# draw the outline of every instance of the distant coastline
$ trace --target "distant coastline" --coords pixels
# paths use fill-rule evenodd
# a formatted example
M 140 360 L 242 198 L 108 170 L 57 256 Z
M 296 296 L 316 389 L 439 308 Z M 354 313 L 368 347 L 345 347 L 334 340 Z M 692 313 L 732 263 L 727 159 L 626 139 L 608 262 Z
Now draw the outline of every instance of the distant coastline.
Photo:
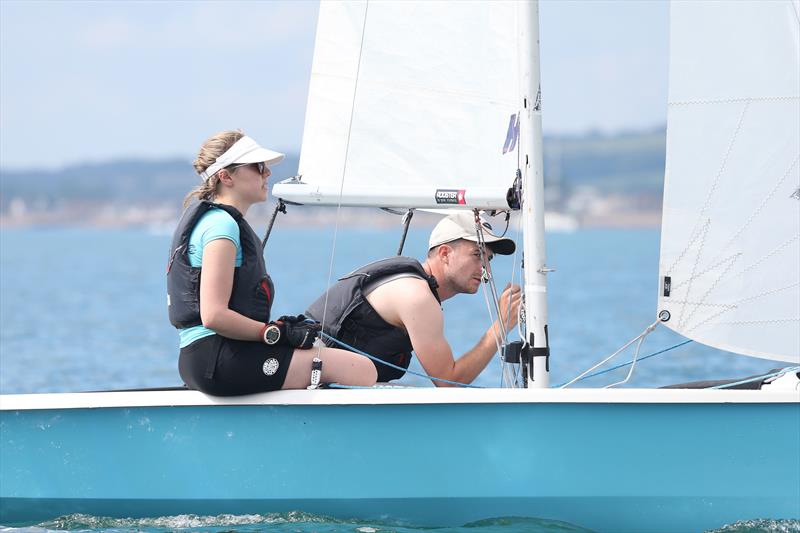
M 61 226 L 68 227 L 124 228 L 143 227 L 165 231 L 176 226 L 181 212 L 171 207 L 118 206 L 108 205 L 72 205 L 53 210 L 26 212 L 11 210 L 0 215 L 0 229 Z M 328 227 L 337 223 L 343 227 L 355 227 L 362 226 L 387 228 L 401 225 L 401 217 L 373 208 L 343 208 L 337 213 L 336 208 L 305 207 L 292 207 L 287 214 L 279 214 L 276 222 L 277 226 L 304 227 Z M 589 213 L 578 216 L 556 211 L 545 211 L 546 229 L 558 231 L 571 231 L 580 228 L 638 228 L 659 227 L 661 222 L 661 211 L 622 210 L 600 213 Z M 414 227 L 432 227 L 438 219 L 437 214 L 417 212 L 413 222 Z M 264 209 L 248 214 L 248 219 L 254 226 L 265 227 L 272 216 Z M 272 202 L 268 209 L 275 208 Z
M 132 159 L 70 166 L 59 170 L 16 170 L 0 169 L 0 228 L 48 226 L 135 227 L 173 227 L 179 217 L 183 197 L 197 181 L 188 161 L 175 158 L 157 161 Z M 592 132 L 581 136 L 544 137 L 545 208 L 551 228 L 565 230 L 581 227 L 654 227 L 660 225 L 664 165 L 665 129 L 661 127 L 648 130 L 607 135 Z M 289 214 L 280 216 L 280 225 L 305 226 L 328 226 L 337 222 L 336 208 L 308 207 L 289 207 Z M 400 217 L 372 208 L 341 208 L 337 223 L 349 226 L 391 226 L 400 224 Z M 275 182 L 297 174 L 299 155 L 290 153 L 282 164 L 275 169 Z M 273 208 L 271 204 L 254 206 L 248 217 L 255 225 L 267 224 Z M 415 225 L 435 223 L 436 216 L 419 213 L 415 218 Z

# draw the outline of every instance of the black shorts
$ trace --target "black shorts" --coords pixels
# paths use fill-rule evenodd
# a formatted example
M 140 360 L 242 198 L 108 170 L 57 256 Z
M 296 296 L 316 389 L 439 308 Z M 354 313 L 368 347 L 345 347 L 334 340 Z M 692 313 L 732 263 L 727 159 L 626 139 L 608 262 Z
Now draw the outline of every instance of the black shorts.
M 211 335 L 197 340 L 180 350 L 179 367 L 180 376 L 189 388 L 213 395 L 222 396 L 230 396 L 277 390 L 283 386 L 294 349 L 288 346 L 268 346 L 260 342 L 235 340 L 217 335 Z

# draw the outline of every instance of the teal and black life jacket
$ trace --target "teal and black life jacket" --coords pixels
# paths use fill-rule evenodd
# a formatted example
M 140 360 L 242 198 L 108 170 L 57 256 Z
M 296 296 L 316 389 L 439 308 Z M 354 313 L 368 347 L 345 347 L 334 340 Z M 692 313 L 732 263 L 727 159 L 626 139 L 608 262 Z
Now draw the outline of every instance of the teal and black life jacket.
M 188 252 L 190 235 L 200 217 L 212 208 L 222 209 L 231 215 L 239 227 L 242 256 L 241 266 L 235 268 L 231 295 L 228 305 L 230 309 L 259 322 L 268 322 L 272 303 L 274 299 L 274 286 L 266 270 L 260 239 L 239 211 L 231 206 L 201 201 L 186 209 L 173 235 L 167 268 L 167 283 L 169 320 L 178 330 L 202 324 L 200 310 L 200 282 L 201 268 L 191 266 Z
M 343 277 L 308 308 L 305 314 L 317 321 L 322 321 L 324 316 L 323 331 L 345 343 L 380 359 L 408 369 L 413 348 L 409 336 L 405 331 L 390 324 L 383 319 L 366 299 L 365 290 L 380 283 L 380 279 L 404 273 L 409 273 L 426 281 L 435 297 L 439 301 L 436 279 L 426 273 L 421 264 L 416 259 L 405 257 L 395 257 L 374 262 L 364 266 Z M 402 377 L 406 372 L 377 363 L 378 381 L 385 382 Z M 330 340 L 325 341 L 329 347 L 342 347 Z

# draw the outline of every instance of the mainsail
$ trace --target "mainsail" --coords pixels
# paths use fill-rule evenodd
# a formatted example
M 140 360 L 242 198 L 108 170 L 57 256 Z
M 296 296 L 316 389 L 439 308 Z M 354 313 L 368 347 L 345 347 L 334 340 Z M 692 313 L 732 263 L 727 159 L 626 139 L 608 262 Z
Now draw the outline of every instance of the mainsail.
M 288 181 L 274 185 L 273 196 L 305 204 L 393 207 L 466 207 L 490 209 L 508 209 L 506 194 L 513 184 L 517 167 L 520 98 L 519 32 L 520 4 L 513 2 L 404 1 L 400 2 L 321 1 L 299 170 L 301 183 Z
M 660 264 L 659 310 L 666 325 L 683 335 L 710 346 L 747 355 L 800 363 L 800 2 L 787 0 L 777 2 L 675 2 L 671 9 L 669 98 L 666 171 Z

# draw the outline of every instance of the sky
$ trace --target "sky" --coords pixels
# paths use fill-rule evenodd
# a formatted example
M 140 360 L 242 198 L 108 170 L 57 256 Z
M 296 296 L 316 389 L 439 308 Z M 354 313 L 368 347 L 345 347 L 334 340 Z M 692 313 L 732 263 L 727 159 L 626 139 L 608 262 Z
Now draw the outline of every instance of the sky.
M 203 140 L 218 130 L 240 128 L 266 146 L 297 153 L 301 143 L 305 106 L 313 52 L 318 3 L 310 0 L 282 1 L 62 1 L 0 0 L 0 169 L 59 168 L 73 164 L 128 158 L 192 158 Z M 666 121 L 668 8 L 663 0 L 540 0 L 541 73 L 543 92 L 543 126 L 545 135 L 647 129 L 663 125 Z

